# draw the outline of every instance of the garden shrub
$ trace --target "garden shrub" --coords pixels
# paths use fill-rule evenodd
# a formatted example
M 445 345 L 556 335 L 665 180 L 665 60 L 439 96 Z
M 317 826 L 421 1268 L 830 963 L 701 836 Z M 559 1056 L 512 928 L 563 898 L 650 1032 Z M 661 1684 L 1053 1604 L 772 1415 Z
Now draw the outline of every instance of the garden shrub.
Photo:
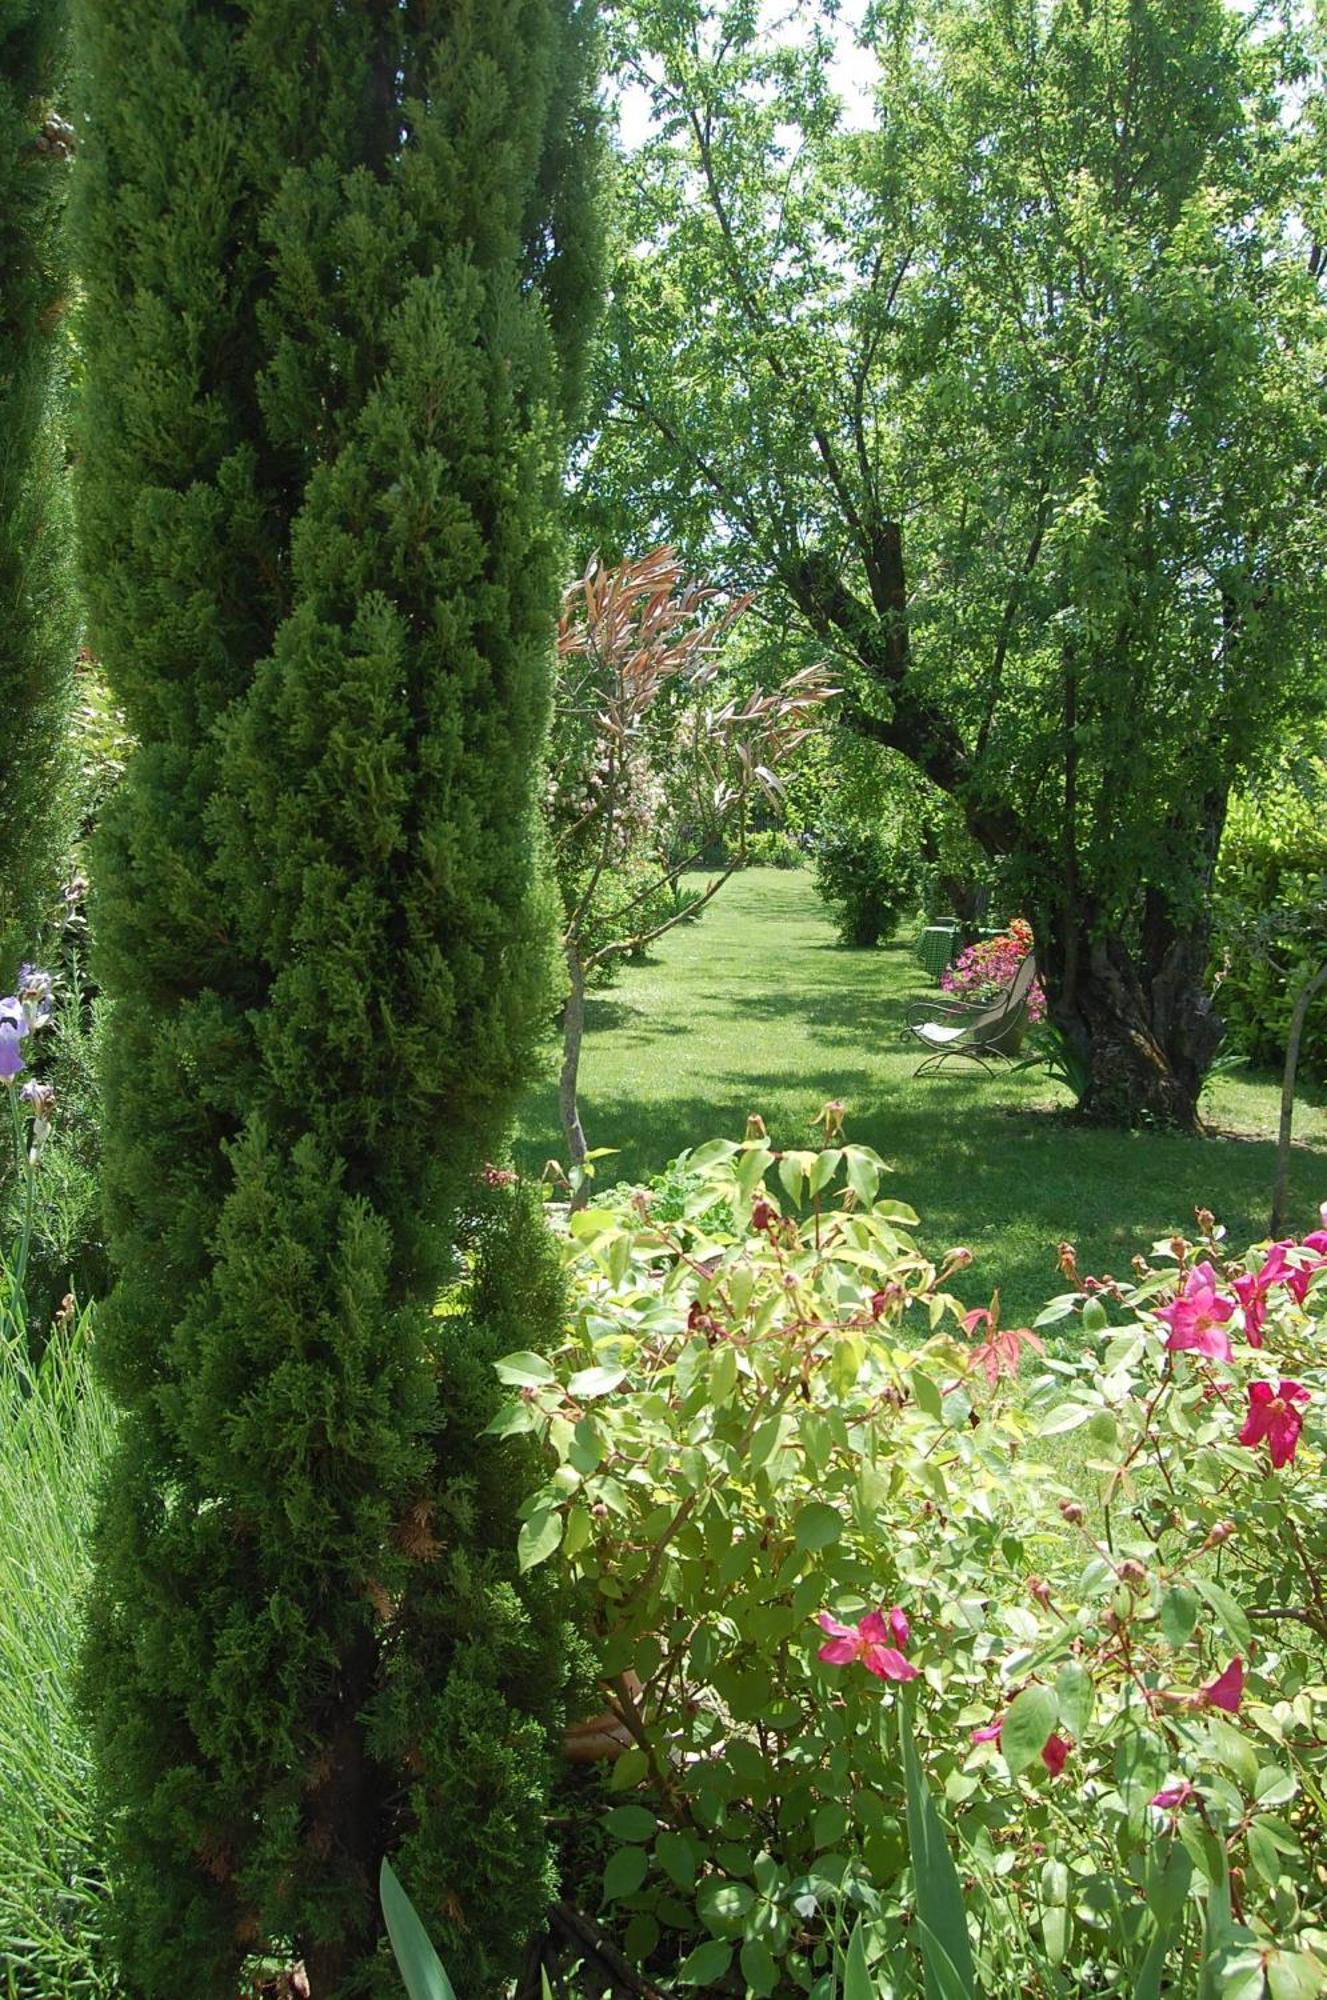
M 66 739 L 76 632 L 72 586 L 65 439 L 68 359 L 64 321 L 70 278 L 64 239 L 64 212 L 74 131 L 68 120 L 68 6 L 65 0 L 0 0 L 0 718 L 0 988 L 13 976 L 19 951 L 43 935 L 56 899 L 70 816 Z
M 639 1194 L 573 1216 L 565 1254 L 575 1308 L 564 1347 L 549 1359 L 512 1353 L 498 1370 L 514 1395 L 494 1429 L 541 1439 L 549 1477 L 528 1496 L 519 1547 L 525 1567 L 557 1561 L 595 1595 L 604 1674 L 635 1742 L 612 1767 L 602 1808 L 610 1848 L 601 1879 L 582 1888 L 651 1977 L 704 1989 L 828 1994 L 836 1950 L 858 1918 L 883 1996 L 920 1993 L 894 1706 L 904 1700 L 964 1878 L 982 1993 L 1144 1992 L 1311 1995 L 1327 1980 L 1321 1789 L 1327 1765 L 1327 1614 L 1319 1592 L 1327 1535 L 1321 1477 L 1327 1232 L 1232 1260 L 1209 1216 L 1200 1243 L 1160 1242 L 1129 1283 L 1080 1277 L 1070 1245 L 1060 1255 L 1071 1286 L 1041 1318 L 1078 1335 L 1068 1355 L 1045 1359 L 1035 1331 L 1000 1328 L 997 1309 L 966 1312 L 943 1288 L 969 1254 L 923 1255 L 910 1209 L 878 1196 L 880 1161 L 861 1147 L 776 1155 L 758 1138 L 706 1145 L 676 1164 L 695 1184 L 681 1219 L 663 1222 Z
M 802 868 L 807 857 L 797 838 L 787 830 L 780 828 L 755 830 L 747 835 L 745 843 L 745 859 L 748 866 L 764 866 L 787 870 Z
M 1289 1023 L 1298 984 L 1327 957 L 1327 769 L 1318 765 L 1315 785 L 1308 791 L 1287 786 L 1262 796 L 1234 798 L 1226 821 L 1214 889 L 1213 965 L 1219 1011 L 1225 1020 L 1229 1044 L 1256 1063 L 1280 1064 L 1284 1060 Z M 1308 1007 L 1301 1050 L 1301 1070 L 1320 1078 L 1327 1073 L 1327 996 L 1321 996 Z
M 441 1913 L 458 1984 L 490 1991 L 507 1972 L 548 1890 L 548 1841 L 540 1809 L 560 1700 L 561 1629 L 510 1578 L 509 1488 L 479 1467 L 470 1420 L 484 1417 L 465 1323 L 436 1318 L 484 1161 L 499 1151 L 548 1007 L 553 922 L 539 873 L 536 798 L 563 551 L 557 519 L 563 450 L 596 292 L 589 11 L 574 0 L 467 0 L 434 9 L 257 0 L 238 10 L 185 0 L 146 15 L 136 0 L 79 0 L 87 116 L 77 209 L 88 336 L 79 500 L 93 641 L 135 747 L 97 837 L 97 973 L 114 1004 L 104 1071 L 108 1225 L 117 1283 L 99 1318 L 98 1359 L 124 1413 L 101 1518 L 83 1679 L 112 1833 L 116 1942 L 135 1993 L 232 1995 L 247 1956 L 303 1959 L 315 1995 L 360 1993 L 389 1978 L 374 1887 L 382 1853 L 410 1850 L 412 1886 L 431 1925 Z
M 911 906 L 916 890 L 916 867 L 899 842 L 872 824 L 845 822 L 827 825 L 818 836 L 815 852 L 816 887 L 829 908 L 842 944 L 855 947 L 870 947 L 891 936 L 904 912 Z

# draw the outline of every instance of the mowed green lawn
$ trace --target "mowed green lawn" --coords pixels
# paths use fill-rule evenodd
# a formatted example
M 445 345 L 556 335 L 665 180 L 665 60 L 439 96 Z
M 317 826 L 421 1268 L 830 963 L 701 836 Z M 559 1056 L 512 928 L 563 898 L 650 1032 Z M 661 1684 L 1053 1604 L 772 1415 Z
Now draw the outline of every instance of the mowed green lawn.
M 713 1136 L 740 1137 L 749 1111 L 763 1115 L 775 1146 L 811 1143 L 809 1122 L 829 1097 L 845 1100 L 849 1138 L 874 1146 L 896 1170 L 888 1191 L 916 1207 L 929 1251 L 965 1242 L 978 1257 L 960 1289 L 971 1303 L 1000 1288 L 1006 1324 L 1028 1317 L 1059 1288 L 1055 1247 L 1066 1237 L 1077 1245 L 1083 1270 L 1128 1275 L 1129 1258 L 1161 1235 L 1191 1226 L 1195 1204 L 1213 1207 L 1237 1248 L 1266 1233 L 1278 1092 L 1273 1079 L 1218 1077 L 1203 1102 L 1217 1136 L 1206 1139 L 1079 1130 L 1062 1117 L 1068 1096 L 1037 1070 L 991 1080 L 966 1071 L 915 1079 L 921 1049 L 901 1039 L 906 1004 L 935 990 L 910 951 L 911 936 L 875 952 L 839 948 L 808 874 L 760 869 L 734 877 L 699 923 L 681 926 L 657 945 L 650 963 L 625 969 L 614 986 L 590 999 L 580 1106 L 590 1145 L 619 1149 L 598 1167 L 602 1181 L 646 1179 L 680 1151 Z M 1310 1227 L 1327 1192 L 1327 1112 L 1300 1102 L 1292 1186 L 1295 1226 Z M 531 1172 L 563 1153 L 551 1076 L 525 1105 L 515 1145 L 519 1165 Z

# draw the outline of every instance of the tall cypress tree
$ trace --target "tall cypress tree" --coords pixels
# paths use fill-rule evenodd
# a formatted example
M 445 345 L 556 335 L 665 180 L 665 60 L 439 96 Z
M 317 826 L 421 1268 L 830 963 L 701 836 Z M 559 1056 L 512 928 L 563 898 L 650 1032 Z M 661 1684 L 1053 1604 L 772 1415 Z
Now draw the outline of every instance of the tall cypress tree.
M 126 1417 L 100 1530 L 85 1680 L 107 1802 L 115 1810 L 118 1931 L 130 1980 L 147 1994 L 229 1994 L 246 1952 L 291 1950 L 306 1960 L 316 2000 L 373 1986 L 376 1864 L 390 1850 L 471 1988 L 493 1980 L 538 1913 L 550 1873 L 538 1816 L 561 1648 L 554 1610 L 513 1578 L 511 1490 L 475 1445 L 491 1397 L 487 1356 L 551 1308 L 535 1239 L 505 1254 L 492 1219 L 483 1232 L 487 1268 L 516 1253 L 530 1279 L 516 1295 L 485 1279 L 461 1314 L 433 1317 L 484 1158 L 499 1147 L 543 1012 L 547 955 L 534 811 L 559 560 L 555 515 L 562 449 L 595 289 L 588 5 L 560 0 L 157 0 L 78 0 L 89 106 L 79 209 L 90 335 L 81 507 L 89 593 L 101 650 L 140 745 L 104 832 L 97 880 L 101 979 L 116 1001 L 106 1084 L 109 1226 L 118 1276 L 98 1344 Z
M 74 644 L 73 606 L 69 583 L 69 528 L 62 435 L 65 379 L 62 323 L 67 287 L 63 219 L 71 129 L 66 122 L 67 10 L 63 0 L 0 0 L 0 987 L 13 972 L 16 955 L 33 947 L 55 891 L 63 834 L 61 771 Z

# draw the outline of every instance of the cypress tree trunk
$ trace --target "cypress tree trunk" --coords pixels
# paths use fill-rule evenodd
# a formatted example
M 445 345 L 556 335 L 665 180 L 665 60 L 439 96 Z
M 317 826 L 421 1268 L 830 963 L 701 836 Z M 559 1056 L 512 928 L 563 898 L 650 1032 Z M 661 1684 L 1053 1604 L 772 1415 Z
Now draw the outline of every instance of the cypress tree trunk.
M 67 281 L 62 220 L 72 131 L 67 122 L 67 10 L 62 0 L 0 0 L 0 988 L 6 988 L 19 954 L 32 952 L 55 893 L 65 834 L 61 778 L 75 636 L 68 567 L 69 531 L 63 445 L 65 375 L 61 324 Z
M 552 933 L 540 884 L 534 811 L 559 565 L 554 503 L 595 276 L 587 26 L 576 0 L 162 1 L 146 26 L 139 0 L 79 0 L 91 96 L 81 210 L 90 346 L 82 508 L 89 590 L 108 672 L 141 744 L 101 843 L 101 979 L 116 1001 L 107 1090 L 107 1184 L 117 1281 L 98 1344 L 127 1418 L 100 1530 L 85 1679 L 107 1804 L 117 1813 L 118 1933 L 131 1982 L 148 1995 L 226 1995 L 248 1951 L 302 1955 L 316 2000 L 372 1987 L 378 1859 L 391 1850 L 460 1987 L 490 1989 L 542 1910 L 550 1878 L 540 1807 L 564 1650 L 552 1608 L 516 1585 L 512 1478 L 475 1439 L 494 1403 L 489 1355 L 538 1341 L 551 1304 L 535 1238 L 514 1252 L 527 1291 L 440 1321 L 432 1314 L 486 1157 L 498 1149 L 544 1015 Z

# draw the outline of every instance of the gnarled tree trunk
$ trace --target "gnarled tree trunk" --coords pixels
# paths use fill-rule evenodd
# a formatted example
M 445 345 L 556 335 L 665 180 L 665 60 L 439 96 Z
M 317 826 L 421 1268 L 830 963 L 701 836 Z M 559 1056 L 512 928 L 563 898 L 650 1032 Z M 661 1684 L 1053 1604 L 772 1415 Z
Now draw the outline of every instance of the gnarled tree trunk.
M 1062 908 L 1038 924 L 1038 951 L 1052 1018 L 1082 1056 L 1086 1080 L 1077 1113 L 1085 1122 L 1114 1125 L 1152 1124 L 1197 1133 L 1201 1131 L 1197 1100 L 1225 1029 L 1206 986 L 1210 923 L 1203 909 L 1182 925 L 1150 904 L 1137 942 L 1132 945 L 1117 933 L 1094 934 L 1093 912 L 1087 904 L 1068 912 Z
M 1177 938 L 1152 976 L 1137 966 L 1118 937 L 1092 942 L 1078 977 L 1076 1016 L 1086 1034 L 1091 1081 L 1078 1109 L 1086 1121 L 1113 1124 L 1152 1123 L 1187 1131 L 1199 1131 L 1198 1101 L 1203 1082 L 1225 1031 L 1205 987 L 1206 942 L 1190 936 Z

